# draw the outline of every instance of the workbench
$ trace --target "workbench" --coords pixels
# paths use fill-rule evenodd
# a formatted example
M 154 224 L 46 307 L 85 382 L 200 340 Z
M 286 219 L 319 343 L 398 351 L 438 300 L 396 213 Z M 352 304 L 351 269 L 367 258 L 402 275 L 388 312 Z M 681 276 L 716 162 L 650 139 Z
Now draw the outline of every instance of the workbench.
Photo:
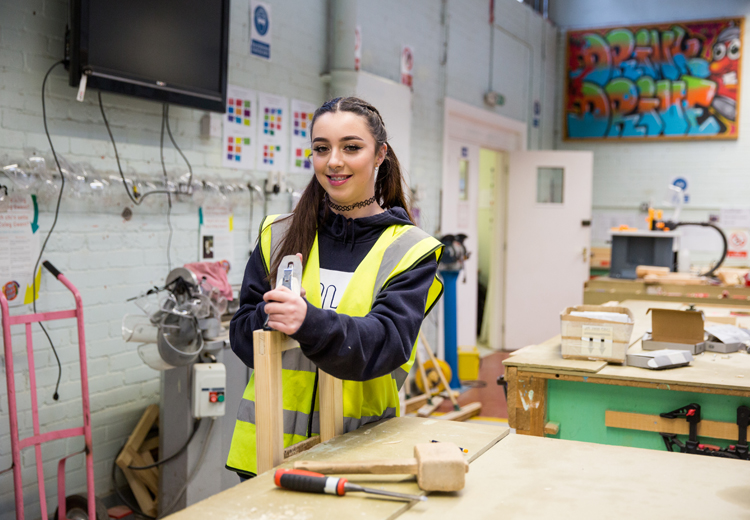
M 736 424 L 737 406 L 750 404 L 750 355 L 744 352 L 728 354 L 703 353 L 695 356 L 690 366 L 659 371 L 611 364 L 601 361 L 562 359 L 559 335 L 543 343 L 522 348 L 505 360 L 508 397 L 509 425 L 520 433 L 538 436 L 550 435 L 556 438 L 662 450 L 666 449 L 658 429 L 643 431 L 624 427 L 621 421 L 612 421 L 613 415 L 623 416 L 621 412 L 654 415 L 671 411 L 691 403 L 701 404 L 703 420 Z M 675 302 L 625 301 L 618 305 L 629 307 L 635 318 L 629 353 L 640 351 L 640 338 L 650 327 L 650 316 L 645 313 L 650 308 L 685 309 L 688 304 Z M 713 317 L 730 316 L 731 307 L 697 305 L 705 313 L 707 322 Z M 708 443 L 723 446 L 736 443 L 736 436 L 730 435 L 735 441 L 710 439 Z M 739 318 L 740 326 L 748 326 L 749 317 Z
M 584 304 L 599 305 L 614 300 L 641 300 L 675 302 L 695 301 L 705 303 L 728 305 L 741 307 L 750 305 L 750 287 L 718 285 L 684 285 L 673 283 L 648 283 L 641 279 L 634 280 L 618 279 L 606 277 L 597 277 L 585 282 L 584 287 Z
M 469 450 L 470 467 L 464 490 L 452 493 L 430 493 L 427 502 L 405 502 L 356 492 L 342 497 L 303 493 L 275 488 L 270 471 L 168 517 L 173 520 L 237 519 L 250 520 L 339 518 L 431 520 L 438 518 L 508 518 L 574 520 L 585 518 L 739 518 L 750 514 L 750 463 L 739 461 L 507 434 L 507 429 L 480 425 L 414 418 L 394 418 L 335 438 L 297 456 L 295 460 L 363 460 L 388 457 L 411 457 L 414 443 L 433 437 L 445 441 L 450 440 Z M 421 494 L 413 476 L 351 475 L 349 480 L 365 485 L 414 494 Z

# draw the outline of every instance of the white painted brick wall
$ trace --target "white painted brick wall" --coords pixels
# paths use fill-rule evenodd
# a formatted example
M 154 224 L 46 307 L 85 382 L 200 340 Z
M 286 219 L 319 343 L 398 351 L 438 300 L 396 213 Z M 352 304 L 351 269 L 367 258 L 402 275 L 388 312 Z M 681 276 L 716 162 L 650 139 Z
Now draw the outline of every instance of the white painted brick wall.
M 556 110 L 556 140 L 558 148 L 569 150 L 590 150 L 594 151 L 593 220 L 605 217 L 613 212 L 636 215 L 639 204 L 647 201 L 664 208 L 668 185 L 675 176 L 688 176 L 691 201 L 685 206 L 684 217 L 704 221 L 710 213 L 716 213 L 721 207 L 747 206 L 750 189 L 750 177 L 747 173 L 750 162 L 750 135 L 747 131 L 747 125 L 750 120 L 750 108 L 747 103 L 740 103 L 739 123 L 740 129 L 737 141 L 703 141 L 628 143 L 602 143 L 562 141 L 561 119 L 564 86 L 560 82 Z M 552 3 L 551 16 L 566 28 L 581 28 L 642 23 L 653 23 L 750 15 L 750 3 L 739 0 L 719 0 L 708 2 L 677 0 L 658 2 L 640 0 L 603 9 L 596 0 L 559 0 Z M 564 45 L 558 45 L 559 77 L 564 77 Z M 747 99 L 750 94 L 750 82 L 745 75 L 742 82 L 740 98 Z M 743 51 L 743 70 L 747 71 L 750 66 L 750 53 Z M 715 254 L 697 258 L 706 261 L 716 258 Z M 748 28 L 746 24 L 743 39 L 748 42 Z M 691 253 L 691 260 L 696 261 L 696 256 Z M 591 245 L 598 246 L 605 245 L 600 242 Z
M 78 199 L 65 192 L 58 226 L 44 255 L 78 287 L 84 300 L 97 493 L 110 492 L 109 472 L 115 456 L 147 405 L 158 401 L 159 375 L 142 364 L 134 347 L 119 338 L 122 315 L 140 311 L 126 299 L 162 282 L 167 272 L 165 202 L 155 196 L 133 211 L 133 219 L 125 222 L 120 213 L 130 205 L 124 193 L 112 192 L 100 199 Z M 448 2 L 449 47 L 447 68 L 442 68 L 443 46 L 439 2 L 432 0 L 370 2 L 359 0 L 359 22 L 363 30 L 363 70 L 398 81 L 400 48 L 406 43 L 415 49 L 412 157 L 412 180 L 421 187 L 423 227 L 433 233 L 438 226 L 442 153 L 443 97 L 447 95 L 481 107 L 488 80 L 489 46 L 488 1 Z M 0 3 L 0 156 L 21 159 L 25 148 L 48 152 L 49 147 L 43 131 L 40 96 L 43 73 L 61 56 L 68 2 L 60 0 L 30 0 Z M 321 104 L 327 88 L 320 78 L 326 67 L 326 0 L 271 1 L 274 24 L 271 63 L 249 57 L 248 0 L 233 0 L 231 6 L 229 83 Z M 88 163 L 96 170 L 117 175 L 113 151 L 99 113 L 95 92 L 89 91 L 83 103 L 74 102 L 76 90 L 67 85 L 67 76 L 60 67 L 49 77 L 47 95 L 48 122 L 56 150 L 72 162 Z M 80 426 L 80 395 L 76 333 L 72 322 L 55 322 L 48 327 L 63 364 L 59 403 L 51 400 L 58 369 L 48 344 L 41 331 L 33 333 L 43 429 Z M 126 174 L 160 177 L 159 138 L 161 110 L 158 104 L 104 92 L 105 106 Z M 198 177 L 260 182 L 264 175 L 220 168 L 221 139 L 204 139 L 199 136 L 200 111 L 173 106 L 170 111 L 173 132 Z M 198 235 L 197 204 L 177 201 L 173 209 L 172 266 L 196 260 Z M 242 257 L 250 248 L 262 215 L 262 205 L 256 201 L 251 223 L 247 194 L 233 200 L 237 258 L 229 282 L 240 283 L 243 272 Z M 497 22 L 540 52 L 541 23 L 514 0 L 497 1 Z M 14 330 L 15 370 L 19 402 L 19 422 L 23 436 L 31 433 L 28 369 L 22 332 Z M 45 447 L 44 454 L 48 505 L 55 502 L 55 466 L 58 456 L 80 449 L 81 441 L 67 440 Z M 67 290 L 45 273 L 41 286 L 40 311 L 69 308 L 73 302 Z M 3 371 L 0 386 L 0 469 L 10 466 L 7 398 Z M 32 451 L 24 453 L 23 468 L 28 518 L 39 516 Z M 13 519 L 13 490 L 11 473 L 0 474 L 0 520 Z M 68 492 L 84 490 L 85 475 L 80 457 L 69 460 Z M 173 179 L 186 171 L 185 164 L 165 139 L 165 163 Z M 53 196 L 41 199 L 40 231 L 45 234 L 52 222 Z M 287 197 L 279 196 L 268 205 L 271 213 L 288 211 Z M 437 311 L 426 325 L 428 338 L 435 345 Z M 291 185 L 300 189 L 309 181 L 306 175 L 290 175 Z M 501 53 L 495 56 L 495 74 L 499 74 L 505 59 Z M 541 58 L 535 58 L 534 79 L 541 68 Z M 528 76 L 525 68 L 512 74 Z M 518 113 L 528 117 L 528 107 Z

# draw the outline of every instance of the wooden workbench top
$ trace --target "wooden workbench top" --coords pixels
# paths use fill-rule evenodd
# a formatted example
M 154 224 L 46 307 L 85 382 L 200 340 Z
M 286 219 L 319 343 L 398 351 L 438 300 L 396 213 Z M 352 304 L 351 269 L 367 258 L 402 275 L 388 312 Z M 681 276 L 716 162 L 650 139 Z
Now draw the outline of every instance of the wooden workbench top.
M 405 520 L 433 520 L 437 518 L 468 519 L 536 519 L 575 520 L 599 518 L 674 519 L 730 519 L 750 517 L 750 462 L 709 457 L 510 434 L 473 463 L 460 497 L 432 494 L 427 502 L 406 512 L 398 518 Z
M 504 361 L 505 366 L 515 366 L 522 370 L 596 378 L 616 379 L 649 383 L 676 384 L 743 391 L 750 391 L 750 355 L 744 352 L 728 354 L 715 354 L 708 352 L 696 356 L 689 366 L 664 370 L 654 370 L 616 365 L 609 365 L 603 361 L 572 360 L 562 359 L 559 335 L 537 345 L 531 345 L 517 351 Z M 619 304 L 630 309 L 635 319 L 629 352 L 641 352 L 640 343 L 641 337 L 651 326 L 650 316 L 645 313 L 650 308 L 682 309 L 687 307 L 684 303 L 628 300 Z M 708 315 L 730 314 L 732 307 L 711 305 L 697 308 L 704 309 Z M 746 312 L 747 307 L 736 310 Z M 749 323 L 740 323 L 745 326 Z
M 277 488 L 273 481 L 273 469 L 252 479 L 202 501 L 168 517 L 170 520 L 245 519 L 274 519 L 355 518 L 365 520 L 382 520 L 394 518 L 410 507 L 424 507 L 424 503 L 412 503 L 360 493 L 352 493 L 342 497 L 296 492 Z M 393 458 L 400 459 L 413 457 L 413 445 L 434 440 L 453 443 L 468 450 L 467 459 L 470 463 L 470 474 L 475 460 L 509 433 L 507 428 L 458 422 L 407 417 L 399 417 L 370 425 L 332 439 L 290 459 L 279 467 L 291 467 L 294 460 L 350 461 Z M 347 479 L 361 485 L 412 494 L 425 494 L 417 485 L 415 477 L 383 475 L 347 475 Z

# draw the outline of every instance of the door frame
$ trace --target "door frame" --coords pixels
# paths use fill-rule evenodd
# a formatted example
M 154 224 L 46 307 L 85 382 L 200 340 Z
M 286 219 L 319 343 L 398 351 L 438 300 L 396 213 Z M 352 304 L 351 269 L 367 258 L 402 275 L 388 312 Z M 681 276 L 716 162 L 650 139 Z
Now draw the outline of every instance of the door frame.
M 451 98 L 446 97 L 444 101 L 443 152 L 441 208 L 446 207 L 448 194 L 446 188 L 451 176 L 449 154 L 452 142 L 465 142 L 485 148 L 503 152 L 525 151 L 527 147 L 527 124 Z M 505 210 L 507 206 L 507 174 L 497 186 L 502 186 L 502 199 L 496 198 L 497 204 Z M 442 306 L 440 306 L 440 325 L 438 329 L 438 351 L 444 353 L 444 335 Z M 476 168 L 469 179 L 473 186 L 479 185 L 478 170 Z M 468 232 L 476 236 L 478 231 L 475 224 Z M 441 230 L 446 228 L 443 221 L 443 212 L 441 211 L 440 220 Z M 505 287 L 505 271 L 501 281 Z M 503 306 L 505 305 L 503 290 Z M 503 223 L 508 223 L 506 217 Z M 502 230 L 505 237 L 506 230 Z

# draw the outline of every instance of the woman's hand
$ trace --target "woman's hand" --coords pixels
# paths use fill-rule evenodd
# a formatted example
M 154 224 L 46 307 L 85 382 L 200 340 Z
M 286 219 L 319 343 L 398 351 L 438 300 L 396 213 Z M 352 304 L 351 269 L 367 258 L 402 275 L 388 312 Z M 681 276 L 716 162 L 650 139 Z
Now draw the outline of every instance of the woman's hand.
M 264 293 L 265 308 L 265 312 L 268 316 L 268 325 L 274 329 L 289 335 L 293 334 L 299 330 L 305 318 L 307 309 L 307 302 L 303 299 L 304 293 L 304 289 L 302 289 L 302 295 L 298 296 L 284 286 Z

